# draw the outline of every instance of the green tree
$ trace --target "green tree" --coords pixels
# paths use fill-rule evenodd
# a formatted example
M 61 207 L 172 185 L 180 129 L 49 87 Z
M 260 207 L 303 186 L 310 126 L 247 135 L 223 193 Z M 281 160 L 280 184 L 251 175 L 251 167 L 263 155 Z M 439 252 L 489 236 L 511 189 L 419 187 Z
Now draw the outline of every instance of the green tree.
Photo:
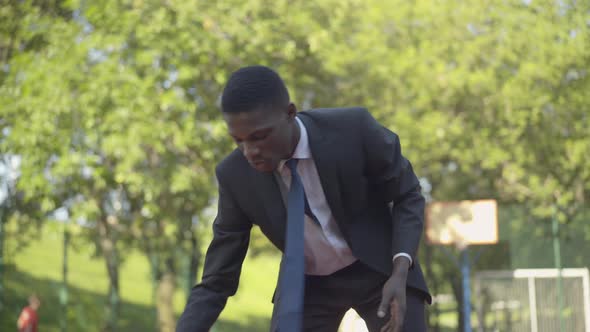
M 432 197 L 437 200 L 496 198 L 503 203 L 517 203 L 527 205 L 533 217 L 541 221 L 556 211 L 562 222 L 574 221 L 589 198 L 587 156 L 590 152 L 588 102 L 589 26 L 589 4 L 577 2 L 522 2 L 433 2 L 376 1 L 359 4 L 356 10 L 363 13 L 361 21 L 352 19 L 337 9 L 326 22 L 334 28 L 318 35 L 321 55 L 331 73 L 341 79 L 336 86 L 338 103 L 367 105 L 381 121 L 400 134 L 406 155 L 411 159 L 418 173 L 432 185 Z M 457 271 L 444 255 L 437 258 L 436 254 L 426 267 L 432 271 L 430 279 L 442 284 L 459 279 Z M 454 293 L 460 301 L 460 287 L 456 286 Z
M 100 1 L 13 1 L 0 5 L 0 87 L 2 152 L 22 156 L 18 189 L 45 214 L 65 205 L 74 219 L 85 221 L 87 234 L 104 256 L 111 281 L 111 299 L 118 296 L 118 266 L 128 248 L 141 248 L 152 263 L 160 329 L 168 332 L 173 327 L 172 293 L 180 281 L 192 283 L 199 260 L 199 226 L 206 226 L 202 211 L 215 199 L 214 165 L 232 148 L 218 110 L 218 97 L 229 73 L 245 64 L 266 64 L 277 69 L 288 84 L 294 101 L 302 108 L 365 105 L 382 122 L 400 135 L 405 152 L 437 201 L 496 197 L 500 202 L 527 205 L 533 219 L 543 220 L 555 213 L 562 223 L 579 222 L 590 191 L 590 175 L 586 157 L 590 152 L 588 67 L 590 59 L 589 4 L 577 1 L 515 1 L 419 2 L 366 0 L 276 1 L 123 1 L 106 0 Z M 428 277 L 442 291 L 452 291 L 460 301 L 457 271 L 439 251 L 425 252 Z M 112 303 L 110 325 L 115 323 L 117 300 Z M 189 278 L 180 276 L 187 270 L 193 271 Z

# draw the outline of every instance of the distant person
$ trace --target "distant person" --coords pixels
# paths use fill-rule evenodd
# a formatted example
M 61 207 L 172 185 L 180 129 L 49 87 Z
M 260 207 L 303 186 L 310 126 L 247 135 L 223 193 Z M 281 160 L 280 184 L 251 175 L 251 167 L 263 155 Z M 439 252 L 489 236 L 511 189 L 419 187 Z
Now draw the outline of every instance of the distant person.
M 23 308 L 17 322 L 18 332 L 38 332 L 38 321 L 39 321 L 37 312 L 41 304 L 40 299 L 34 294 L 29 297 L 28 301 L 29 305 Z
M 226 302 L 237 290 L 241 268 L 248 246 L 251 227 L 257 225 L 273 244 L 283 252 L 271 323 L 271 332 L 336 332 L 345 313 L 352 307 L 362 317 L 370 332 L 426 332 L 425 304 L 431 300 L 416 254 L 422 233 L 425 201 L 421 194 L 419 182 L 408 160 L 403 157 L 398 136 L 381 125 L 364 108 L 319 109 L 298 113 L 282 80 L 277 73 L 267 67 L 253 66 L 240 69 L 231 75 L 221 97 L 221 110 L 230 135 L 239 146 L 217 166 L 216 173 L 219 185 L 218 213 L 213 225 L 213 238 L 206 255 L 202 282 L 193 288 L 177 327 L 177 332 L 206 332 L 216 321 Z

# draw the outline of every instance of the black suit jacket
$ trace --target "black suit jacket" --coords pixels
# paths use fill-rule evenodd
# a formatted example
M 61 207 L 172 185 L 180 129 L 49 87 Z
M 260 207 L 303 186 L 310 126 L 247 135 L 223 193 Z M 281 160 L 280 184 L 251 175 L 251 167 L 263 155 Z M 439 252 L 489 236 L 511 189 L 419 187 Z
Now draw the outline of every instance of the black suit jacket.
M 402 156 L 398 136 L 376 122 L 366 109 L 358 108 L 320 109 L 298 113 L 308 132 L 310 147 L 327 201 L 345 239 L 356 258 L 373 268 L 387 275 L 392 273 L 392 258 L 395 253 L 404 252 L 412 256 L 414 263 L 408 275 L 407 285 L 422 290 L 429 302 L 430 298 L 416 255 L 423 228 L 424 199 L 420 192 L 419 182 L 409 162 Z M 184 311 L 177 325 L 177 331 L 186 332 L 208 331 L 224 307 L 228 297 L 234 294 L 237 290 L 242 264 L 247 251 L 251 227 L 255 223 L 274 245 L 282 251 L 285 245 L 286 213 L 279 187 L 272 173 L 261 173 L 252 168 L 239 150 L 235 150 L 218 165 L 216 172 L 219 185 L 218 213 L 213 225 L 213 238 L 206 255 L 202 282 L 193 288 Z

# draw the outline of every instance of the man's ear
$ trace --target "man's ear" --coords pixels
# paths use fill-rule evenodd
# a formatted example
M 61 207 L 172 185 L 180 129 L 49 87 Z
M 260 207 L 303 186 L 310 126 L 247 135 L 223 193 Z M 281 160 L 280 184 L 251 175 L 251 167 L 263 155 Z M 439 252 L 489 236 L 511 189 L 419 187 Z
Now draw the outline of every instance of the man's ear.
M 297 111 L 297 109 L 294 103 L 291 102 L 287 107 L 287 114 L 290 120 L 292 120 L 295 118 Z

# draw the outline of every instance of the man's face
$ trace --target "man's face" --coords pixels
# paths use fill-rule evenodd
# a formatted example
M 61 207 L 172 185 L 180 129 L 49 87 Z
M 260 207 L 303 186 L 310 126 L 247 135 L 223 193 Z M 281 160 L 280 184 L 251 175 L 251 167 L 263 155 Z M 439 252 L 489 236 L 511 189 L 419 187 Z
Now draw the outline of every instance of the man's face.
M 262 108 L 253 111 L 236 113 L 223 113 L 224 119 L 228 127 L 228 131 L 252 167 L 261 172 L 272 172 L 278 167 L 280 160 L 289 158 L 295 147 L 295 129 L 296 125 L 295 118 L 296 110 L 295 105 L 291 104 L 283 110 L 277 110 Z

